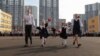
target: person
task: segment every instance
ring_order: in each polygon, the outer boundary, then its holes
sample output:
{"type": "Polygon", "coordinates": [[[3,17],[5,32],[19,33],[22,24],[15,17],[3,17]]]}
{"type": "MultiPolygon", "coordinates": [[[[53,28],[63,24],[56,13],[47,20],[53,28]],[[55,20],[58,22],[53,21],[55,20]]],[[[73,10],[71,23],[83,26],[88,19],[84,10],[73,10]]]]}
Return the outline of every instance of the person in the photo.
{"type": "Polygon", "coordinates": [[[32,14],[32,10],[28,9],[26,15],[24,16],[25,28],[25,47],[28,47],[29,46],[28,43],[28,37],[30,39],[30,47],[32,44],[32,28],[34,25],[34,19],[32,14]]]}
{"type": "Polygon", "coordinates": [[[42,40],[41,45],[43,48],[45,46],[47,37],[49,36],[47,28],[48,27],[48,23],[42,23],[42,24],[39,29],[41,30],[39,30],[40,34],[39,32],[40,38],[42,40]]]}
{"type": "Polygon", "coordinates": [[[67,35],[67,31],[66,33],[67,30],[67,26],[64,24],[63,24],[61,29],[60,36],[62,39],[62,45],[65,47],[67,47],[66,42],[66,40],[68,36],[67,35]]]}
{"type": "Polygon", "coordinates": [[[72,23],[73,29],[73,36],[74,40],[73,41],[73,45],[77,44],[77,48],[78,48],[82,45],[79,43],[79,37],[81,37],[81,27],[83,27],[83,25],[78,14],[75,14],[75,18],[72,23]]]}

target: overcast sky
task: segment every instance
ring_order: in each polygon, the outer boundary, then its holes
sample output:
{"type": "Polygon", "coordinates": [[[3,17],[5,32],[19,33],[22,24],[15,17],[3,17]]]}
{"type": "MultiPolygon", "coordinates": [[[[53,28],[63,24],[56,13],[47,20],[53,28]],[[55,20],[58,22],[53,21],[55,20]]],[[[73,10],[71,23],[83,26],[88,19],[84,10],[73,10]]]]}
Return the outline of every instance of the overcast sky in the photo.
{"type": "MultiPolygon", "coordinates": [[[[85,12],[85,5],[88,4],[99,2],[100,4],[100,0],[59,0],[59,18],[64,19],[66,19],[66,22],[72,21],[70,20],[73,18],[73,14],[78,13],[84,14],[85,12]]],[[[39,4],[39,0],[26,0],[25,3],[25,5],[34,5],[38,6],[39,4]]]]}

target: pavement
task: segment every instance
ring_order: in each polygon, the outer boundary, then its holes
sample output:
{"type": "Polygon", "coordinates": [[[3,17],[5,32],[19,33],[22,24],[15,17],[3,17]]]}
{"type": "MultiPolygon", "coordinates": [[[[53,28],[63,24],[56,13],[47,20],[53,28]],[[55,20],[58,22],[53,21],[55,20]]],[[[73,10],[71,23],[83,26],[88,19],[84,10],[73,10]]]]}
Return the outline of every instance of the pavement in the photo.
{"type": "Polygon", "coordinates": [[[81,41],[82,45],[80,48],[75,48],[77,47],[72,45],[73,38],[71,37],[70,37],[66,40],[67,42],[67,47],[65,48],[61,45],[62,43],[62,39],[58,37],[48,37],[47,42],[45,47],[41,47],[41,39],[40,41],[39,37],[35,37],[31,38],[34,40],[32,41],[33,43],[31,47],[24,47],[24,37],[19,37],[15,36],[17,37],[0,37],[0,56],[100,56],[100,37],[84,37],[80,38],[80,43],[81,41]]]}

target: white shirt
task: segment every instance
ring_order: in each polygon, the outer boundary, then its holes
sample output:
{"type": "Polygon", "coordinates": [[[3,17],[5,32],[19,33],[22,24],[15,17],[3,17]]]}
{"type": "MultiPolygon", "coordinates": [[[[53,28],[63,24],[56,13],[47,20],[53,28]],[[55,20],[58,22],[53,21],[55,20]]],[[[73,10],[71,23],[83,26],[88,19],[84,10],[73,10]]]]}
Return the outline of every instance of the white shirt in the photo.
{"type": "Polygon", "coordinates": [[[35,25],[35,19],[34,19],[32,14],[28,14],[30,15],[25,15],[24,18],[25,25],[35,25]]]}

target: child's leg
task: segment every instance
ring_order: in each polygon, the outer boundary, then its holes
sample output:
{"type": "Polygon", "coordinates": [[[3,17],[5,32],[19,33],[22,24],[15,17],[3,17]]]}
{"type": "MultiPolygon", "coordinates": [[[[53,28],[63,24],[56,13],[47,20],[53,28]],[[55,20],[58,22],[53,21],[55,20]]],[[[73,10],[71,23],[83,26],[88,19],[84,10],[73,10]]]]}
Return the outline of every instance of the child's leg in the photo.
{"type": "Polygon", "coordinates": [[[62,39],[61,38],[62,44],[63,45],[65,44],[63,42],[65,41],[62,39]]]}
{"type": "Polygon", "coordinates": [[[42,46],[44,46],[44,38],[43,36],[41,40],[42,40],[41,44],[42,42],[42,46]]]}
{"type": "Polygon", "coordinates": [[[46,38],[44,38],[44,44],[46,44],[46,38]]]}
{"type": "Polygon", "coordinates": [[[78,37],[79,39],[78,34],[76,38],[77,47],[80,47],[81,45],[79,42],[79,41],[78,37]]]}
{"type": "Polygon", "coordinates": [[[66,46],[66,39],[62,39],[62,45],[65,46],[66,46]]]}
{"type": "Polygon", "coordinates": [[[64,44],[66,47],[66,39],[64,39],[64,44]]]}
{"type": "Polygon", "coordinates": [[[76,36],[75,39],[77,46],[79,44],[78,41],[78,35],[74,35],[76,36]]]}
{"type": "Polygon", "coordinates": [[[75,38],[77,37],[73,36],[73,45],[75,45],[76,39],[75,38]]]}
{"type": "Polygon", "coordinates": [[[43,47],[46,43],[46,38],[42,37],[42,45],[43,47]]]}

